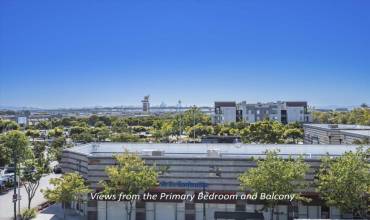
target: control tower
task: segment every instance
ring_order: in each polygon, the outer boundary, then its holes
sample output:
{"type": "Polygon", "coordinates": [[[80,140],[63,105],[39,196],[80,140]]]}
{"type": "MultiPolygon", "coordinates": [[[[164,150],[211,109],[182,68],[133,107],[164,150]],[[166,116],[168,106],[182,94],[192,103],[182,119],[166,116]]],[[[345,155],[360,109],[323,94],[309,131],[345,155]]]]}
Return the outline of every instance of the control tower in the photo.
{"type": "Polygon", "coordinates": [[[143,97],[145,98],[142,100],[142,111],[146,113],[149,113],[150,111],[150,105],[149,98],[150,96],[148,95],[143,97]]]}

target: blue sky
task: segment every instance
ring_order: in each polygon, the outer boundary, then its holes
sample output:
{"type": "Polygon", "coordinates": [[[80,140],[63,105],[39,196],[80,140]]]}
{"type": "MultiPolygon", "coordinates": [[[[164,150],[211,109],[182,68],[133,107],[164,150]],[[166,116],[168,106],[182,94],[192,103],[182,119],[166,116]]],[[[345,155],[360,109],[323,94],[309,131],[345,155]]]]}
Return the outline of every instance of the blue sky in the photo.
{"type": "Polygon", "coordinates": [[[306,100],[313,105],[358,105],[364,102],[370,103],[370,1],[364,0],[349,1],[345,0],[270,1],[252,0],[190,0],[94,1],[8,1],[0,1],[0,106],[64,107],[138,105],[144,95],[150,94],[152,103],[174,105],[180,98],[185,105],[210,105],[216,100],[244,100],[248,102],[286,100],[306,100]]]}

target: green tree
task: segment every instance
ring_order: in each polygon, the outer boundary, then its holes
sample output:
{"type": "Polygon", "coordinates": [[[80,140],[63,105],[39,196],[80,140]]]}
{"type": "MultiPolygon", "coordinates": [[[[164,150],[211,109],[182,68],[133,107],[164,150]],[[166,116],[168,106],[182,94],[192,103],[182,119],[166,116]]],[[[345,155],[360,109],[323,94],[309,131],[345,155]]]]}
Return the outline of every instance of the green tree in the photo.
{"type": "Polygon", "coordinates": [[[176,115],[175,120],[179,120],[180,116],[182,119],[183,123],[183,127],[192,126],[199,123],[203,125],[211,125],[211,117],[202,112],[201,111],[200,109],[196,107],[192,107],[192,108],[182,113],[182,115],[176,115]]]}
{"type": "MultiPolygon", "coordinates": [[[[12,158],[8,160],[10,160],[14,163],[15,171],[14,180],[14,184],[16,181],[16,175],[20,173],[19,170],[19,163],[29,158],[32,153],[28,146],[29,144],[27,136],[23,133],[19,131],[15,130],[13,131],[7,132],[3,138],[3,147],[9,150],[4,151],[11,154],[9,156],[12,158]]],[[[14,201],[14,218],[16,218],[16,204],[14,201]]],[[[16,194],[16,189],[14,186],[14,194],[16,194]]]]}
{"type": "Polygon", "coordinates": [[[31,137],[33,142],[34,142],[34,139],[40,137],[40,131],[35,129],[28,129],[25,134],[30,137],[31,137]]]}
{"type": "Polygon", "coordinates": [[[318,174],[317,187],[318,192],[319,192],[328,205],[338,207],[343,212],[349,212],[362,217],[365,218],[368,198],[367,191],[370,187],[370,166],[368,162],[367,154],[369,153],[360,148],[355,152],[347,152],[343,155],[337,158],[324,157],[322,162],[320,170],[318,174]]]}
{"type": "Polygon", "coordinates": [[[70,127],[71,126],[73,121],[74,121],[74,118],[72,117],[67,117],[69,118],[65,118],[61,119],[61,125],[64,127],[70,127]]]}
{"type": "Polygon", "coordinates": [[[69,134],[71,136],[80,134],[84,132],[87,132],[88,131],[88,127],[78,126],[75,126],[71,127],[69,134]]]}
{"type": "Polygon", "coordinates": [[[279,122],[275,121],[263,120],[265,121],[260,121],[256,123],[252,124],[247,128],[249,130],[245,130],[241,133],[242,135],[242,140],[247,143],[259,143],[274,144],[283,143],[283,141],[284,125],[279,122]]]}
{"type": "Polygon", "coordinates": [[[316,123],[336,123],[351,124],[370,125],[370,108],[366,108],[360,107],[362,108],[356,108],[348,112],[337,112],[333,111],[327,112],[313,112],[313,121],[316,123]]]}
{"type": "Polygon", "coordinates": [[[24,133],[16,130],[9,132],[5,134],[2,141],[3,141],[3,147],[8,149],[7,152],[11,152],[10,159],[12,162],[16,163],[20,161],[24,160],[30,157],[30,153],[32,153],[28,146],[29,146],[29,144],[28,139],[24,133]]]}
{"type": "Polygon", "coordinates": [[[52,126],[51,127],[51,122],[48,120],[42,120],[44,121],[40,121],[38,124],[37,123],[35,127],[38,129],[43,130],[47,130],[51,128],[52,126]]]}
{"type": "Polygon", "coordinates": [[[86,185],[84,179],[77,173],[68,173],[59,178],[53,178],[48,181],[53,187],[52,189],[48,188],[46,190],[42,190],[43,194],[44,194],[45,198],[52,202],[61,203],[63,208],[64,214],[64,220],[65,218],[65,212],[66,204],[75,201],[80,201],[83,195],[87,194],[91,191],[86,185]]]}
{"type": "Polygon", "coordinates": [[[38,162],[34,159],[27,159],[23,164],[23,169],[24,169],[22,173],[21,178],[23,185],[27,193],[28,199],[28,209],[32,208],[31,207],[31,202],[35,195],[40,183],[41,178],[44,173],[44,166],[39,166],[38,162]]]}
{"type": "Polygon", "coordinates": [[[57,127],[53,129],[48,131],[48,136],[51,137],[58,138],[56,137],[61,137],[63,134],[63,129],[58,127],[57,127]]]}
{"type": "Polygon", "coordinates": [[[7,147],[4,145],[5,141],[5,136],[3,133],[0,137],[0,167],[10,163],[11,162],[12,150],[7,147]]]}
{"type": "MultiPolygon", "coordinates": [[[[110,166],[106,168],[106,172],[109,178],[109,181],[105,181],[101,182],[101,183],[104,188],[104,193],[109,194],[118,194],[123,193],[127,195],[137,195],[150,189],[158,185],[158,174],[155,168],[145,165],[145,163],[139,156],[130,153],[126,151],[125,153],[116,156],[115,158],[117,161],[118,166],[110,166]]],[[[125,202],[125,207],[128,220],[131,220],[131,216],[134,200],[130,200],[125,202]]]]}
{"type": "Polygon", "coordinates": [[[96,134],[96,140],[99,141],[105,141],[108,137],[109,139],[110,133],[110,131],[107,126],[102,126],[104,127],[100,127],[100,128],[96,134]]]}
{"type": "Polygon", "coordinates": [[[161,131],[161,133],[164,135],[162,136],[178,135],[179,130],[178,125],[178,123],[174,121],[165,121],[162,126],[161,131]]]}
{"type": "Polygon", "coordinates": [[[120,118],[112,122],[112,130],[115,132],[121,133],[123,132],[127,132],[128,130],[128,125],[124,118],[120,118]]]}
{"type": "MultiPolygon", "coordinates": [[[[301,158],[295,159],[290,158],[288,159],[284,159],[278,156],[277,151],[267,151],[265,159],[257,161],[257,167],[245,171],[239,178],[242,189],[251,191],[260,195],[260,193],[273,194],[295,194],[294,199],[300,200],[304,200],[306,199],[297,193],[297,191],[306,187],[304,180],[305,175],[309,168],[309,167],[301,158]]],[[[277,204],[278,200],[268,200],[265,207],[267,208],[271,208],[271,220],[273,219],[274,210],[277,204]]]]}
{"type": "Polygon", "coordinates": [[[62,152],[65,147],[66,143],[66,139],[64,137],[61,137],[54,139],[50,146],[50,148],[48,153],[51,158],[55,160],[60,161],[61,159],[62,152]]]}
{"type": "Polygon", "coordinates": [[[369,145],[370,143],[370,138],[365,138],[360,140],[358,139],[354,140],[352,144],[359,145],[369,145]]]}
{"type": "Polygon", "coordinates": [[[286,140],[287,143],[294,143],[296,144],[300,141],[298,140],[303,140],[303,133],[302,129],[296,128],[289,128],[285,130],[283,136],[286,140]]]}
{"type": "Polygon", "coordinates": [[[1,120],[0,118],[0,133],[7,132],[5,131],[17,130],[19,129],[19,125],[14,121],[6,120],[1,120]]]}
{"type": "Polygon", "coordinates": [[[194,133],[196,138],[204,135],[208,135],[213,133],[213,127],[211,126],[207,126],[203,125],[200,123],[199,123],[194,126],[184,128],[188,136],[192,138],[194,137],[194,133]]]}
{"type": "Polygon", "coordinates": [[[91,134],[90,130],[87,130],[81,133],[72,135],[71,137],[73,141],[78,142],[87,143],[92,142],[94,141],[94,137],[92,133],[91,134]]]}
{"type": "Polygon", "coordinates": [[[40,159],[40,161],[44,158],[44,154],[46,149],[46,143],[44,142],[34,142],[32,145],[32,150],[34,155],[36,159],[40,159]]]}
{"type": "Polygon", "coordinates": [[[140,140],[141,139],[137,136],[127,133],[119,133],[121,134],[116,134],[111,137],[111,141],[114,142],[139,142],[140,140]]]}

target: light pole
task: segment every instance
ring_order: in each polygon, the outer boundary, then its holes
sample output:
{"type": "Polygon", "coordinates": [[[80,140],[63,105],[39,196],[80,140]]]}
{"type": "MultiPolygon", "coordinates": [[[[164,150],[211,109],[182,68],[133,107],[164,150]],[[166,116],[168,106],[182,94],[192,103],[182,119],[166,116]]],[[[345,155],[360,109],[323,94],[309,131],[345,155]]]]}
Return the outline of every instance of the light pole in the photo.
{"type": "Polygon", "coordinates": [[[193,107],[193,143],[195,143],[195,139],[196,135],[195,136],[196,133],[195,128],[196,130],[195,125],[195,104],[193,107]]]}
{"type": "MultiPolygon", "coordinates": [[[[203,220],[206,220],[206,207],[205,200],[203,197],[203,220]]],[[[203,184],[203,194],[205,194],[205,184],[203,184]]]]}
{"type": "Polygon", "coordinates": [[[18,219],[17,218],[17,203],[16,205],[17,199],[17,184],[16,186],[17,180],[16,176],[17,174],[17,159],[15,150],[13,148],[13,152],[14,168],[14,174],[13,185],[14,189],[13,194],[14,212],[14,220],[18,219]]]}
{"type": "Polygon", "coordinates": [[[18,203],[18,216],[22,215],[21,214],[20,207],[21,209],[20,205],[21,206],[20,204],[21,200],[20,202],[21,198],[20,187],[21,187],[20,183],[21,179],[20,178],[20,173],[18,176],[18,183],[17,181],[18,189],[18,193],[17,197],[18,203]]]}
{"type": "Polygon", "coordinates": [[[181,142],[182,128],[182,115],[181,104],[181,100],[178,101],[179,111],[180,117],[179,121],[180,119],[179,124],[179,134],[180,144],[181,142]]]}

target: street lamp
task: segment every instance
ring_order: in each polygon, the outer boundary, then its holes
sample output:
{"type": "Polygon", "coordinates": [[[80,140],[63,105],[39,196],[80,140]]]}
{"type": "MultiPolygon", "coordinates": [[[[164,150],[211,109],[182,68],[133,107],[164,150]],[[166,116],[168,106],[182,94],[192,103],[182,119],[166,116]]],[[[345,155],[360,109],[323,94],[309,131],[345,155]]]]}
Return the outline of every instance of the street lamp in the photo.
{"type": "MultiPolygon", "coordinates": [[[[206,207],[205,200],[203,197],[203,220],[206,220],[206,207]]],[[[207,184],[203,184],[203,194],[205,194],[205,188],[206,186],[205,185],[207,184]]]]}
{"type": "Polygon", "coordinates": [[[14,167],[14,171],[13,188],[13,195],[14,211],[13,209],[14,213],[14,220],[18,219],[17,218],[17,203],[16,205],[17,201],[17,184],[16,186],[17,180],[17,158],[16,154],[15,149],[13,149],[13,153],[14,167]]]}
{"type": "Polygon", "coordinates": [[[195,121],[195,110],[196,106],[194,104],[193,109],[193,143],[195,143],[196,134],[195,121]]]}

